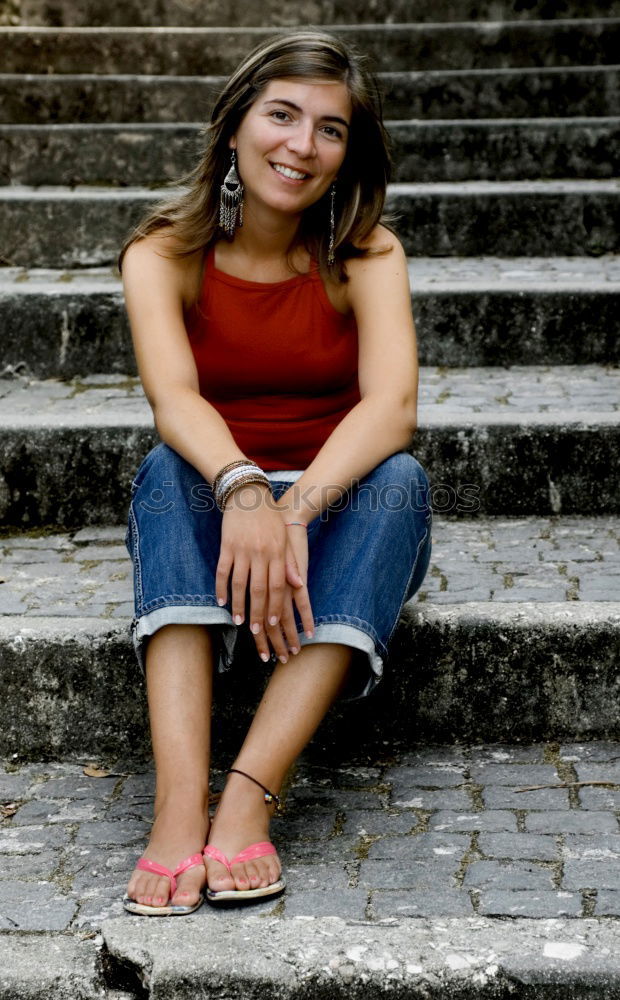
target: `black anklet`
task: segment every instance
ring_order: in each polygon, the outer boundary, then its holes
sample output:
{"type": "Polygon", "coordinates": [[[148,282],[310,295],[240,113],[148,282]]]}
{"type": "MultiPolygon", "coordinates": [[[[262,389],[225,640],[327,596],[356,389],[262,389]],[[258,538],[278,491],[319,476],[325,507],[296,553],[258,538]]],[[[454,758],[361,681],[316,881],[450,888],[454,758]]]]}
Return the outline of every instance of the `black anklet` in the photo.
{"type": "Polygon", "coordinates": [[[251,781],[263,790],[265,803],[269,805],[275,804],[276,808],[276,811],[280,809],[281,805],[281,801],[279,796],[272,792],[265,786],[255,778],[245,772],[235,768],[231,768],[228,773],[234,773],[242,775],[251,781]]]}

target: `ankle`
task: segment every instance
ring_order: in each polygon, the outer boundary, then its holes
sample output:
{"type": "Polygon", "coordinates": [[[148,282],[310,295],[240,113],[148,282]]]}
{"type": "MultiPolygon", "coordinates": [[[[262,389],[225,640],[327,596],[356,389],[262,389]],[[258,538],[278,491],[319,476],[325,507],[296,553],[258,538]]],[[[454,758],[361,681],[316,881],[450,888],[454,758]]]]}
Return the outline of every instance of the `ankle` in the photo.
{"type": "Polygon", "coordinates": [[[171,812],[180,817],[184,815],[200,815],[208,818],[209,812],[209,794],[207,790],[177,786],[173,788],[163,789],[158,789],[155,796],[154,813],[156,817],[165,812],[171,812]]]}

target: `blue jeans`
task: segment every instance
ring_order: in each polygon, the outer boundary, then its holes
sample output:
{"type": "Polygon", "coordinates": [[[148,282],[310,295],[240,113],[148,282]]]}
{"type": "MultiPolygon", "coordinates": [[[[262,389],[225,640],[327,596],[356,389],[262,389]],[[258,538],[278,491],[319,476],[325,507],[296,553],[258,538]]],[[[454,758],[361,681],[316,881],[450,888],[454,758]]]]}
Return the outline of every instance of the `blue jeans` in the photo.
{"type": "MultiPolygon", "coordinates": [[[[387,458],[352,487],[340,501],[308,524],[308,587],[315,625],[314,638],[306,637],[295,607],[300,646],[318,642],[342,643],[356,649],[352,698],[368,694],[381,678],[389,643],[404,605],[421,586],[430,560],[432,519],[427,475],[416,459],[404,451],[387,458]]],[[[231,667],[239,629],[248,629],[249,594],[244,624],[233,624],[230,602],[219,608],[215,592],[215,576],[220,550],[222,515],[214,501],[212,491],[199,472],[165,444],[158,444],[144,459],[133,482],[126,543],[134,565],[135,616],[132,623],[133,644],[142,667],[145,639],[167,623],[212,625],[220,671],[231,667]]],[[[277,500],[292,484],[274,473],[270,475],[273,496],[277,500]]],[[[302,472],[289,474],[288,480],[297,478],[302,472]]]]}

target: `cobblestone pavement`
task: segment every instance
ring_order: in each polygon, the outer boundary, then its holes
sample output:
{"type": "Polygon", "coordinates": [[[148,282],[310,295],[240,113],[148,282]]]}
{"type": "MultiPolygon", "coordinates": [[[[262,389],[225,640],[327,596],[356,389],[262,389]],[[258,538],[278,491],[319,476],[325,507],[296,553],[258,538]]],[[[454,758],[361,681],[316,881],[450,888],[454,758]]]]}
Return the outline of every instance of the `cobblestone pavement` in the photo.
{"type": "MultiPolygon", "coordinates": [[[[369,920],[413,916],[508,916],[539,917],[620,916],[620,743],[599,744],[425,748],[369,764],[351,763],[332,770],[309,759],[299,765],[287,789],[284,815],[273,822],[272,834],[282,856],[288,887],[285,899],[264,904],[266,910],[282,917],[335,915],[369,920]]],[[[109,767],[104,777],[86,777],[81,764],[30,764],[19,767],[6,762],[0,771],[0,929],[38,931],[95,929],[105,917],[121,913],[120,896],[148,832],[152,806],[153,773],[133,773],[121,765],[109,767]]]]}
{"type": "MultiPolygon", "coordinates": [[[[437,284],[453,286],[464,285],[470,290],[472,283],[495,290],[499,282],[500,287],[542,284],[571,288],[596,285],[612,285],[620,283],[620,259],[618,255],[607,254],[599,257],[518,257],[507,258],[491,257],[416,257],[410,259],[409,266],[412,288],[424,291],[437,284]]],[[[25,292],[61,292],[121,291],[121,283],[114,267],[73,270],[3,268],[0,272],[0,293],[18,290],[25,292]]]]}
{"type": "MultiPolygon", "coordinates": [[[[526,601],[620,601],[620,517],[585,518],[564,516],[560,518],[486,519],[449,521],[436,517],[433,532],[433,549],[429,571],[414,601],[449,604],[471,601],[515,602],[526,601]]],[[[87,528],[71,534],[58,534],[38,537],[18,536],[1,539],[2,567],[0,574],[0,615],[65,616],[120,618],[133,616],[131,565],[123,540],[125,528],[119,527],[87,528]]]]}
{"type": "MultiPolygon", "coordinates": [[[[485,419],[495,423],[505,421],[562,421],[609,419],[620,413],[620,369],[595,365],[533,366],[522,365],[509,367],[459,368],[421,367],[420,374],[419,418],[421,425],[476,422],[485,419]]],[[[114,425],[124,420],[132,423],[151,424],[151,413],[137,378],[121,375],[97,374],[78,380],[37,380],[24,377],[7,378],[0,382],[0,425],[27,424],[31,426],[56,425],[67,421],[75,424],[104,423],[114,425]]]]}

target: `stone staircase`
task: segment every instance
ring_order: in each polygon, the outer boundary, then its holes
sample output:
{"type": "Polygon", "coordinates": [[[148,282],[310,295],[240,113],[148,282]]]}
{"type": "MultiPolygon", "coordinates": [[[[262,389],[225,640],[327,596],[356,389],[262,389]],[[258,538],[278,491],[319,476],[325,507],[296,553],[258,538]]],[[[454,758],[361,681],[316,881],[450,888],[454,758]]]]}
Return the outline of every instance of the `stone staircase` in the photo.
{"type": "MultiPolygon", "coordinates": [[[[389,24],[378,2],[230,5],[225,26],[220,5],[180,0],[101,4],[100,0],[5,0],[0,6],[0,259],[0,372],[0,502],[5,534],[0,634],[3,691],[10,707],[0,737],[0,752],[22,758],[147,752],[146,721],[127,632],[131,595],[122,531],[132,473],[156,435],[137,379],[114,261],[124,233],[150,202],[192,162],[214,88],[251,44],[280,25],[307,23],[308,13],[371,53],[384,88],[386,115],[395,146],[395,180],[388,195],[408,251],[422,367],[420,425],[413,450],[430,471],[437,519],[432,568],[420,594],[406,609],[394,645],[390,676],[377,698],[335,714],[319,737],[335,751],[366,721],[375,741],[583,738],[618,734],[617,661],[620,631],[618,330],[620,213],[618,83],[620,3],[526,0],[452,1],[433,6],[410,0],[390,5],[389,24]]],[[[238,740],[240,721],[222,684],[222,730],[238,740]]]]}
{"type": "MultiPolygon", "coordinates": [[[[0,513],[3,525],[0,597],[0,680],[4,707],[0,749],[0,931],[35,931],[0,935],[0,1000],[174,998],[193,996],[264,998],[413,996],[436,1000],[549,1000],[620,996],[616,929],[598,918],[620,914],[618,788],[545,790],[554,781],[619,780],[617,745],[573,741],[620,737],[618,673],[620,646],[620,518],[618,481],[620,260],[619,256],[619,0],[306,0],[231,0],[0,0],[0,513]],[[285,901],[248,917],[201,914],[184,922],[109,920],[148,827],[152,792],[150,775],[129,773],[148,759],[146,709],[128,636],[132,588],[123,528],[132,473],[156,437],[136,374],[114,261],[124,233],[147,205],[192,164],[217,83],[258,37],[308,21],[332,27],[373,55],[383,86],[396,167],[389,197],[408,251],[421,363],[420,427],[413,446],[434,484],[434,551],[427,580],[398,625],[387,679],[374,698],[332,713],[293,783],[290,808],[279,831],[290,888],[285,901]],[[570,744],[466,749],[461,744],[557,740],[570,744]],[[109,763],[107,778],[85,779],[80,762],[109,763]],[[450,744],[442,752],[414,748],[420,742],[450,744]],[[515,785],[544,785],[520,798],[515,785]]],[[[236,745],[263,676],[254,668],[242,711],[231,678],[219,684],[216,742],[223,763],[236,745]]]]}

